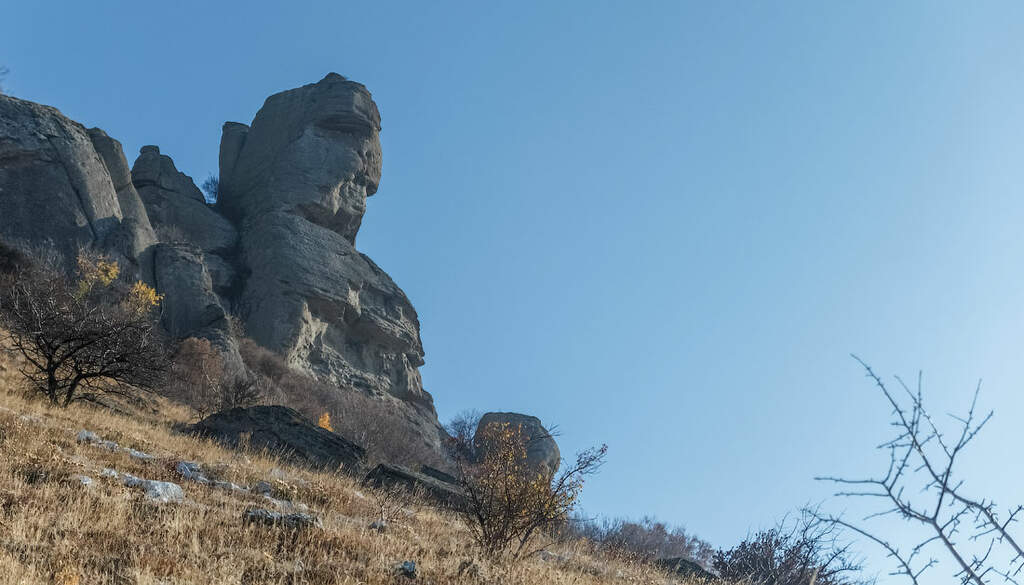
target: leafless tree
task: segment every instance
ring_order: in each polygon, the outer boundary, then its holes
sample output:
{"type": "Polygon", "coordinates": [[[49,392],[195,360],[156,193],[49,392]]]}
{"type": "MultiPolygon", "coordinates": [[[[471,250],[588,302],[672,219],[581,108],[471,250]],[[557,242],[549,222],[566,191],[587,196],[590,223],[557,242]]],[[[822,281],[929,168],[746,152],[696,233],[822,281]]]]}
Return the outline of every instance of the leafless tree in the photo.
{"type": "Polygon", "coordinates": [[[73,279],[54,265],[43,262],[22,265],[0,278],[0,322],[7,346],[23,357],[26,364],[20,371],[34,388],[53,404],[64,407],[75,401],[98,402],[101,395],[110,394],[131,398],[137,397],[136,388],[154,389],[158,386],[167,367],[165,343],[154,314],[159,298],[152,289],[140,283],[133,285],[117,280],[117,264],[101,257],[82,254],[79,258],[79,273],[73,279]]]}
{"type": "Polygon", "coordinates": [[[1011,531],[1024,509],[1021,505],[1002,510],[990,498],[968,495],[965,480],[957,475],[956,466],[967,447],[991,419],[994,413],[979,413],[976,407],[981,384],[975,389],[970,407],[965,416],[950,415],[955,427],[954,432],[944,432],[924,407],[920,373],[914,390],[897,376],[898,389],[892,391],[861,358],[853,356],[883,395],[892,409],[895,436],[878,447],[889,454],[888,467],[883,475],[866,479],[816,478],[842,486],[838,496],[870,498],[885,503],[881,509],[856,524],[840,516],[816,512],[819,521],[848,529],[881,547],[897,565],[891,574],[904,576],[916,585],[924,572],[938,564],[938,560],[928,556],[934,548],[945,551],[957,566],[956,577],[964,584],[982,585],[999,581],[1019,584],[1024,565],[1024,553],[1011,531]],[[924,537],[906,550],[865,525],[871,519],[894,516],[924,528],[924,537]]]}
{"type": "MultiPolygon", "coordinates": [[[[9,68],[4,66],[0,66],[0,82],[7,76],[9,72],[9,68]]],[[[0,96],[5,92],[4,91],[1,83],[0,86],[0,96]]]]}
{"type": "Polygon", "coordinates": [[[468,460],[473,459],[473,438],[478,425],[482,417],[482,413],[478,410],[466,410],[457,414],[443,426],[450,438],[447,442],[446,448],[453,459],[462,458],[468,460]]]}

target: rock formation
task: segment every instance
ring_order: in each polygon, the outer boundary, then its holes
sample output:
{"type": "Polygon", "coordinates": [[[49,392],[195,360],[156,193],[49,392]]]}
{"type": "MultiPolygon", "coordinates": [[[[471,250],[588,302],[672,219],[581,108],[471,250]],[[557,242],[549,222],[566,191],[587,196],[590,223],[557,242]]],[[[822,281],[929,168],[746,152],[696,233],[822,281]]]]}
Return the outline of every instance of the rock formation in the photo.
{"type": "Polygon", "coordinates": [[[140,203],[125,176],[124,156],[118,143],[96,128],[88,132],[82,125],[68,119],[56,109],[0,94],[0,234],[10,242],[28,246],[51,246],[62,255],[68,266],[72,265],[79,248],[93,248],[117,255],[119,259],[137,268],[154,242],[154,236],[140,203]]]}
{"type": "Polygon", "coordinates": [[[289,408],[281,406],[258,406],[249,408],[235,408],[214,414],[192,426],[190,430],[195,433],[236,447],[245,435],[250,446],[258,450],[264,449],[268,451],[317,468],[337,469],[341,467],[352,470],[356,469],[365,455],[363,448],[334,433],[310,423],[297,412],[289,408]]]}
{"type": "Polygon", "coordinates": [[[127,273],[153,284],[162,296],[162,325],[173,338],[200,337],[209,339],[235,369],[243,367],[227,316],[238,315],[248,337],[285,357],[290,366],[347,391],[363,392],[395,406],[425,443],[439,449],[442,435],[431,396],[423,388],[418,368],[424,363],[417,313],[404,293],[381,268],[354,247],[368,197],[375,193],[381,177],[380,114],[367,88],[333,73],[318,82],[270,96],[249,125],[226,122],[220,147],[220,186],[217,206],[208,205],[192,179],[177,169],[172,159],[155,146],[144,146],[130,171],[119,143],[98,129],[87,130],[52,108],[0,95],[0,237],[18,245],[52,244],[70,260],[84,246],[114,255],[132,270],[127,273]]]}
{"type": "Polygon", "coordinates": [[[417,314],[403,292],[377,265],[356,250],[353,243],[365,210],[366,198],[375,193],[381,176],[380,117],[366,87],[332,73],[319,82],[270,96],[249,127],[234,122],[225,125],[221,148],[221,191],[219,207],[240,226],[240,257],[249,272],[238,301],[247,331],[256,341],[287,356],[290,364],[316,375],[365,392],[390,395],[405,401],[431,406],[431,396],[423,390],[418,368],[424,363],[417,314]]]}
{"type": "Polygon", "coordinates": [[[519,428],[527,445],[526,455],[527,459],[527,466],[552,477],[558,469],[560,464],[560,452],[556,442],[551,433],[545,428],[537,417],[517,413],[505,412],[491,412],[482,416],[478,424],[473,440],[477,460],[485,458],[490,446],[487,437],[487,429],[493,425],[506,425],[519,428]]]}

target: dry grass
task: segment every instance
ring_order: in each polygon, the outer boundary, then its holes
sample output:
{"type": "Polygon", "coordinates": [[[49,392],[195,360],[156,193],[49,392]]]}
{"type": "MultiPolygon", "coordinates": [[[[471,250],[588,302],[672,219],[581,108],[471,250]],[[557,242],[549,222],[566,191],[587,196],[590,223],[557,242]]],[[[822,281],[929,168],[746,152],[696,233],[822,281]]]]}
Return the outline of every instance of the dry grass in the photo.
{"type": "Polygon", "coordinates": [[[552,562],[533,557],[510,568],[479,558],[464,528],[450,513],[415,504],[382,534],[367,526],[380,515],[371,493],[350,478],[295,468],[264,454],[244,454],[173,432],[172,424],[190,414],[165,403],[158,416],[151,412],[128,416],[82,406],[58,411],[21,395],[19,377],[7,363],[0,370],[0,583],[82,585],[119,584],[290,584],[481,583],[534,585],[636,583],[667,583],[669,577],[648,566],[599,555],[581,543],[550,549],[570,560],[552,562]],[[200,461],[219,478],[247,486],[277,476],[274,495],[306,504],[323,522],[322,528],[300,531],[242,523],[241,516],[249,506],[271,507],[258,495],[233,493],[184,481],[173,469],[178,460],[200,461]],[[140,493],[98,474],[105,467],[145,478],[178,482],[186,493],[185,503],[154,504],[140,493]],[[89,429],[105,439],[155,455],[158,459],[147,462],[74,440],[79,429],[89,429]],[[394,565],[405,560],[416,561],[420,574],[414,581],[394,575],[394,565]],[[89,475],[96,482],[85,488],[72,475],[89,475]]]}

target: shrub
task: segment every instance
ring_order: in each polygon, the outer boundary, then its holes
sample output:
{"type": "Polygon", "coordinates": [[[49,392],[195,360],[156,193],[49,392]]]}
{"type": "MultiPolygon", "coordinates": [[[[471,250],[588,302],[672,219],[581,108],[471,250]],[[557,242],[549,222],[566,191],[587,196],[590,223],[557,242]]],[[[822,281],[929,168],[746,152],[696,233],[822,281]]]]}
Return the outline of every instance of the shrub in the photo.
{"type": "Polygon", "coordinates": [[[602,522],[578,517],[572,519],[568,527],[566,536],[573,538],[584,538],[600,545],[604,549],[646,560],[683,557],[694,561],[702,565],[710,566],[715,550],[710,544],[678,527],[672,527],[651,517],[644,517],[638,521],[618,520],[606,520],[602,522]]]}
{"type": "Polygon", "coordinates": [[[207,340],[192,337],[182,341],[173,355],[171,369],[172,373],[164,390],[164,394],[189,406],[202,418],[216,411],[237,407],[246,407],[261,403],[264,393],[264,386],[258,378],[245,372],[228,371],[225,367],[221,353],[207,340]]]}
{"type": "Polygon", "coordinates": [[[77,256],[77,272],[74,278],[69,277],[54,264],[38,261],[19,267],[4,277],[0,291],[0,324],[6,330],[5,341],[24,358],[27,364],[21,371],[34,390],[46,397],[52,404],[64,407],[75,401],[96,401],[105,393],[137,398],[135,388],[156,389],[167,368],[166,345],[154,315],[161,299],[152,288],[141,282],[131,284],[118,280],[120,270],[117,263],[105,257],[83,252],[77,256]]]}
{"type": "Polygon", "coordinates": [[[293,408],[315,422],[327,413],[333,431],[367,449],[367,465],[372,466],[382,461],[414,468],[424,464],[440,468],[451,468],[435,445],[428,444],[410,421],[412,406],[388,396],[373,396],[362,391],[325,382],[290,367],[283,357],[259,345],[249,338],[239,337],[239,351],[246,366],[255,373],[266,386],[266,399],[293,408]]]}
{"type": "MultiPolygon", "coordinates": [[[[475,541],[485,554],[494,557],[508,557],[513,561],[533,552],[530,545],[539,536],[565,523],[575,506],[586,476],[597,471],[606,456],[607,446],[580,452],[575,463],[553,477],[533,469],[527,463],[527,441],[521,426],[506,423],[489,425],[482,432],[489,447],[481,461],[473,461],[461,456],[458,460],[460,483],[466,494],[466,500],[460,511],[475,541]]],[[[454,450],[465,453],[468,448],[454,450]]]]}
{"type": "Polygon", "coordinates": [[[757,533],[730,550],[721,550],[715,553],[712,565],[722,579],[728,582],[741,582],[753,585],[863,585],[873,581],[860,578],[861,564],[851,557],[848,546],[843,546],[836,540],[834,527],[805,518],[789,530],[779,527],[757,533]]]}

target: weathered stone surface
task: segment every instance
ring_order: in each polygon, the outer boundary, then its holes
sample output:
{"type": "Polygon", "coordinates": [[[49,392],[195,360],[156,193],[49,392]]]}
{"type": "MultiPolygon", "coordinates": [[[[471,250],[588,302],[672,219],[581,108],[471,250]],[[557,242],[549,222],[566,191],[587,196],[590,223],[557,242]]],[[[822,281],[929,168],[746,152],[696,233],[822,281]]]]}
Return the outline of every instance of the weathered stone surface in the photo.
{"type": "Polygon", "coordinates": [[[161,154],[157,146],[143,146],[131,172],[132,181],[144,204],[149,218],[155,228],[159,231],[176,229],[185,240],[196,245],[206,252],[227,252],[234,246],[238,238],[237,230],[230,222],[206,204],[201,192],[195,185],[190,177],[178,171],[171,157],[161,154]]]}
{"type": "Polygon", "coordinates": [[[560,464],[560,453],[556,442],[548,430],[544,428],[540,420],[536,417],[517,413],[505,412],[493,412],[484,414],[479,421],[473,440],[476,458],[479,460],[486,456],[489,448],[485,430],[492,425],[507,425],[520,428],[524,438],[527,442],[527,466],[552,476],[556,472],[560,464]]]}
{"type": "Polygon", "coordinates": [[[89,246],[105,249],[108,237],[120,231],[123,215],[110,174],[83,126],[65,117],[56,109],[0,94],[0,234],[5,240],[36,245],[51,244],[64,255],[70,267],[79,248],[89,246]]]}
{"type": "Polygon", "coordinates": [[[222,195],[219,203],[232,217],[243,218],[275,211],[294,213],[338,233],[353,242],[364,212],[366,197],[376,192],[381,177],[380,116],[370,94],[363,85],[350,81],[332,72],[319,82],[269,96],[247,132],[239,125],[232,124],[225,128],[222,151],[225,162],[236,161],[228,168],[221,168],[222,195]],[[237,158],[231,155],[238,149],[237,158]]]}
{"type": "Polygon", "coordinates": [[[287,356],[291,363],[314,374],[354,388],[375,393],[387,393],[406,400],[431,403],[430,395],[423,391],[418,368],[423,362],[418,317],[405,295],[382,270],[338,234],[291,214],[273,212],[250,222],[241,237],[245,263],[251,272],[241,299],[247,331],[258,342],[287,356]]]}
{"type": "Polygon", "coordinates": [[[416,493],[420,493],[441,504],[457,506],[464,501],[465,495],[461,489],[457,486],[398,465],[382,463],[367,474],[364,483],[377,487],[395,487],[405,489],[416,493]]]}
{"type": "Polygon", "coordinates": [[[213,414],[190,428],[196,434],[213,438],[228,445],[237,446],[243,434],[248,436],[248,443],[252,448],[269,450],[317,468],[355,470],[365,454],[364,449],[343,437],[313,424],[292,409],[282,406],[256,406],[247,408],[235,408],[213,414]]]}
{"type": "Polygon", "coordinates": [[[121,254],[136,261],[139,269],[140,277],[149,284],[153,284],[152,262],[153,248],[157,239],[142,201],[132,182],[131,175],[121,144],[98,128],[90,128],[88,135],[95,149],[105,164],[116,192],[122,215],[122,223],[120,227],[120,239],[114,234],[108,237],[111,246],[119,248],[121,254]]]}
{"type": "Polygon", "coordinates": [[[142,190],[151,187],[155,187],[164,192],[173,193],[183,198],[194,200],[201,203],[205,202],[202,192],[190,177],[177,169],[169,156],[161,154],[158,146],[148,145],[140,148],[140,153],[131,170],[132,180],[137,190],[142,194],[142,190]]]}
{"type": "Polygon", "coordinates": [[[189,244],[161,244],[156,245],[155,258],[156,289],[165,296],[162,303],[161,321],[165,329],[176,338],[192,337],[199,331],[209,328],[227,330],[226,312],[213,290],[212,281],[203,260],[202,251],[189,244]]]}
{"type": "MultiPolygon", "coordinates": [[[[225,122],[222,128],[222,137],[220,146],[219,159],[220,177],[231,177],[236,163],[243,147],[249,131],[249,126],[245,124],[234,122],[225,122]]],[[[223,192],[224,187],[223,183],[219,186],[220,192],[223,192]]]]}

